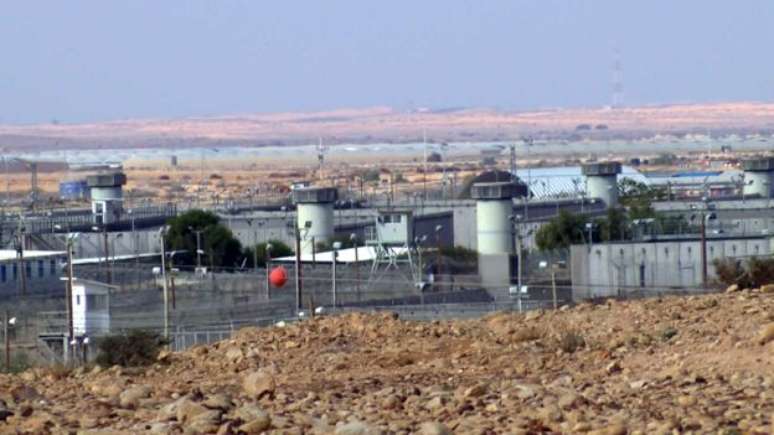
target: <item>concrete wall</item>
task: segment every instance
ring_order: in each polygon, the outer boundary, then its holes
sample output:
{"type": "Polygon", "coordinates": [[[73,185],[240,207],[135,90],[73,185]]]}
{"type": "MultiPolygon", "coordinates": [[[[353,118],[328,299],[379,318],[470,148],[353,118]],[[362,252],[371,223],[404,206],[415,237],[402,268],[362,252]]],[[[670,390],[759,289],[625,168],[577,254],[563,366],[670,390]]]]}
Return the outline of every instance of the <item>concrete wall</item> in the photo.
{"type": "MultiPolygon", "coordinates": [[[[571,247],[571,272],[573,291],[573,298],[577,300],[594,297],[608,297],[638,289],[699,288],[702,284],[701,245],[699,239],[679,241],[595,244],[591,245],[575,245],[571,247]]],[[[774,239],[761,237],[738,239],[709,239],[707,245],[708,278],[715,278],[713,260],[727,257],[742,258],[756,256],[768,256],[774,254],[774,239]]]]}

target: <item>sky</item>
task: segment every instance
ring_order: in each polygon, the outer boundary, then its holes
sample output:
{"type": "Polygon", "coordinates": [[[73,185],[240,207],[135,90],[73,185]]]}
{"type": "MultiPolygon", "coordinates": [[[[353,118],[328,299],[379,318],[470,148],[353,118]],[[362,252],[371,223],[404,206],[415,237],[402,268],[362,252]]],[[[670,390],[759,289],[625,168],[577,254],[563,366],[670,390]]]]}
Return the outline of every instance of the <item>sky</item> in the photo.
{"type": "Polygon", "coordinates": [[[73,123],[135,118],[172,118],[286,111],[311,111],[350,107],[390,106],[400,109],[416,108],[489,107],[505,110],[528,110],[553,107],[597,107],[611,104],[615,51],[620,53],[624,105],[750,100],[774,102],[774,25],[774,2],[767,0],[728,1],[724,0],[401,0],[379,1],[347,0],[304,1],[196,0],[69,1],[3,0],[0,18],[0,123],[73,123]]]}

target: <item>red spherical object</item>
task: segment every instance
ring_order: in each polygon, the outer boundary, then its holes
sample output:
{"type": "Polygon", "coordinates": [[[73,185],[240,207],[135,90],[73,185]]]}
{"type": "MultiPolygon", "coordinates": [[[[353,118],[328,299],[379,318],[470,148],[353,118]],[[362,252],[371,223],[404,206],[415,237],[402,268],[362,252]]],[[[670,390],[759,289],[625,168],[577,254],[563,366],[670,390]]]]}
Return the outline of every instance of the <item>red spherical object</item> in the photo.
{"type": "Polygon", "coordinates": [[[284,267],[278,266],[271,270],[269,276],[269,280],[271,284],[275,287],[280,288],[284,286],[288,279],[287,271],[284,267]]]}

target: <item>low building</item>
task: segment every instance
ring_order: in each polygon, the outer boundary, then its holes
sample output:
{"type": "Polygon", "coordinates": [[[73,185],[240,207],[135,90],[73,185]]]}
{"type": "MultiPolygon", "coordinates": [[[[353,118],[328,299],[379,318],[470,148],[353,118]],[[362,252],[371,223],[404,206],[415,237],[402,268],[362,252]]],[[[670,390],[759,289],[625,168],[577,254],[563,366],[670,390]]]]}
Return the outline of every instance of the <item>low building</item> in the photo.
{"type": "Polygon", "coordinates": [[[92,337],[110,333],[110,292],[119,287],[96,281],[79,278],[74,278],[72,288],[73,332],[76,337],[83,337],[85,336],[92,337]]]}
{"type": "Polygon", "coordinates": [[[19,294],[23,292],[34,293],[57,291],[64,288],[60,280],[63,270],[61,266],[66,262],[66,253],[61,251],[43,251],[27,250],[23,252],[23,261],[17,258],[17,250],[0,250],[0,296],[19,294]],[[25,274],[24,281],[21,275],[22,268],[25,274]]]}

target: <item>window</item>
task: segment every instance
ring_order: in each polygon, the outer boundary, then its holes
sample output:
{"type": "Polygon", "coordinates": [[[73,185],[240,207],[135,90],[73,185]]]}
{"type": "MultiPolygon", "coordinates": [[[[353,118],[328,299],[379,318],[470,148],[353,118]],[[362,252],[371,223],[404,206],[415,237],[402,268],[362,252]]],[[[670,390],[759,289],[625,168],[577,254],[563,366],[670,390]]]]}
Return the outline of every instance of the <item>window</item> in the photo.
{"type": "Polygon", "coordinates": [[[51,259],[50,262],[50,272],[49,272],[51,276],[56,276],[57,274],[57,263],[56,259],[51,259]]]}
{"type": "Polygon", "coordinates": [[[26,277],[29,279],[33,278],[32,277],[32,266],[31,262],[27,261],[26,263],[25,261],[25,269],[26,277]]]}
{"type": "Polygon", "coordinates": [[[14,263],[12,266],[12,277],[15,282],[18,278],[17,277],[18,274],[17,269],[17,264],[14,263]]]}
{"type": "Polygon", "coordinates": [[[86,295],[86,306],[87,310],[108,310],[108,302],[107,295],[86,295]]]}
{"type": "Polygon", "coordinates": [[[80,306],[80,303],[81,299],[80,295],[76,295],[76,305],[80,306]]]}
{"type": "Polygon", "coordinates": [[[7,279],[7,272],[6,265],[2,264],[4,265],[0,265],[0,282],[1,282],[5,283],[7,279]]]}
{"type": "Polygon", "coordinates": [[[45,274],[45,268],[44,261],[42,260],[38,260],[37,265],[38,272],[38,276],[39,278],[43,278],[45,274]]]}

